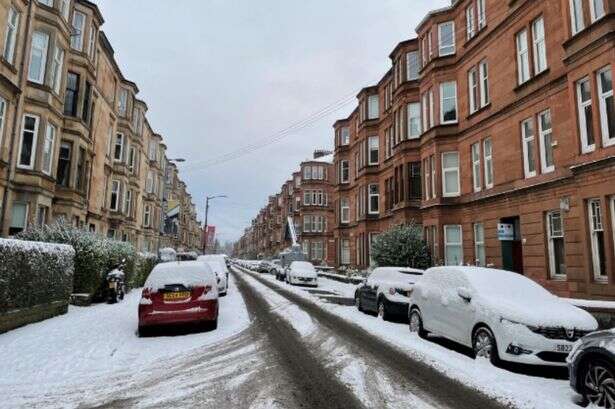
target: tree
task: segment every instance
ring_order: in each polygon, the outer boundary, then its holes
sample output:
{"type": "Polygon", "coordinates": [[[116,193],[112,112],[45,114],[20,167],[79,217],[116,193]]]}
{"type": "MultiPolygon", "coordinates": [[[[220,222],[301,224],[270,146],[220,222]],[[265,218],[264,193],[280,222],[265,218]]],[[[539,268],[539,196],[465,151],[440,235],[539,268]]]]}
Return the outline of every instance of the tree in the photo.
{"type": "Polygon", "coordinates": [[[377,236],[372,244],[371,256],[377,266],[385,266],[408,267],[423,269],[431,267],[431,260],[429,248],[423,238],[422,227],[412,221],[408,224],[404,224],[396,226],[385,232],[377,236]]]}

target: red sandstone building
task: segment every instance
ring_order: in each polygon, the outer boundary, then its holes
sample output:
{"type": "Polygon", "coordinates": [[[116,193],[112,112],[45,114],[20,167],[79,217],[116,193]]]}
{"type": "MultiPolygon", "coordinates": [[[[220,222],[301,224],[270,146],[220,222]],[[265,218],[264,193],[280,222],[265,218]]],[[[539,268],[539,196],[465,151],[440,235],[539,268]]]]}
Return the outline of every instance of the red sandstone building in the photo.
{"type": "Polygon", "coordinates": [[[615,296],[615,113],[612,78],[615,67],[615,0],[461,0],[427,14],[416,29],[417,37],[398,44],[390,54],[392,67],[377,84],[364,88],[358,95],[358,106],[349,117],[335,122],[335,173],[334,222],[335,264],[364,269],[370,266],[370,244],[378,234],[393,225],[414,221],[423,226],[425,237],[432,251],[433,264],[475,264],[507,269],[527,275],[560,295],[591,298],[611,298],[615,296]]]}

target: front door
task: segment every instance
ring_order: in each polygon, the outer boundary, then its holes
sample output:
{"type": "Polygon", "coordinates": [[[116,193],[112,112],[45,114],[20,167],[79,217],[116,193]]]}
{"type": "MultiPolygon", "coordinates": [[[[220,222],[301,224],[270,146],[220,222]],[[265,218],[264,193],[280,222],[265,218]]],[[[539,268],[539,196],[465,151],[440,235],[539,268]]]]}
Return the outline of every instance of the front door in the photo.
{"type": "Polygon", "coordinates": [[[500,236],[502,253],[502,266],[504,270],[516,272],[520,274],[524,274],[523,257],[523,253],[520,226],[520,217],[513,217],[511,218],[507,218],[501,219],[500,223],[510,225],[512,225],[513,231],[513,237],[504,239],[500,236]]]}

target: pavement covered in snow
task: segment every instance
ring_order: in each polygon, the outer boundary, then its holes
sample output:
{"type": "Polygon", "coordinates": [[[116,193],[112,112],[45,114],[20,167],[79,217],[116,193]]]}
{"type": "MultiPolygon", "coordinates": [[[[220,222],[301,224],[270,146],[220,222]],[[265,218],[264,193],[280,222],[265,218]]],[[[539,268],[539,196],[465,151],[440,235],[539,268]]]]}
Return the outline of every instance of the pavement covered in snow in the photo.
{"type": "MultiPolygon", "coordinates": [[[[380,338],[397,347],[400,351],[426,363],[452,378],[483,392],[505,404],[521,408],[550,409],[579,408],[575,403],[577,396],[570,388],[567,380],[562,378],[563,369],[552,369],[540,368],[535,371],[527,367],[513,367],[513,371],[495,367],[485,360],[476,360],[469,356],[470,351],[438,338],[424,340],[409,332],[406,324],[386,322],[376,317],[359,312],[356,308],[329,303],[310,293],[310,289],[293,286],[275,280],[275,276],[261,275],[260,277],[280,287],[290,291],[316,304],[325,310],[357,325],[370,334],[380,338]]],[[[355,285],[342,283],[331,280],[319,278],[319,290],[328,290],[353,297],[355,285]]]]}

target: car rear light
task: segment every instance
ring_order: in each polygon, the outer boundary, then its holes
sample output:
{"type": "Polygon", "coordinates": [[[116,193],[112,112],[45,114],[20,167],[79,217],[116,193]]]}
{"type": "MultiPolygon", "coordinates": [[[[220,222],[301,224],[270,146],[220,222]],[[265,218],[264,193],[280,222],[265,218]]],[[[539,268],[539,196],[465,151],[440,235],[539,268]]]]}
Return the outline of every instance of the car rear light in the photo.
{"type": "Polygon", "coordinates": [[[149,288],[144,288],[142,291],[142,298],[148,299],[151,298],[151,293],[149,288]]]}

